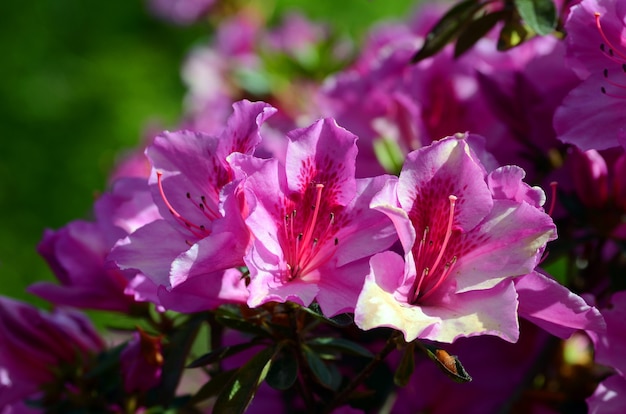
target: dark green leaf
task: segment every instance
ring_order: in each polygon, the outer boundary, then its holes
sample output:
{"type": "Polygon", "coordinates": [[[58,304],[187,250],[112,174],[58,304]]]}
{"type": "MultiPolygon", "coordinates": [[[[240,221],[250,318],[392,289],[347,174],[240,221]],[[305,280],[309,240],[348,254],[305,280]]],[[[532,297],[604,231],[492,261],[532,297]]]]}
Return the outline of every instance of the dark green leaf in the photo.
{"type": "Polygon", "coordinates": [[[460,56],[471,48],[493,28],[506,14],[505,12],[495,12],[493,13],[487,14],[473,21],[467,25],[459,35],[455,45],[454,56],[459,57],[460,56]]]}
{"type": "Polygon", "coordinates": [[[269,336],[269,332],[258,325],[248,321],[237,312],[227,307],[220,307],[216,312],[216,321],[225,326],[239,331],[248,333],[259,336],[269,336]]]}
{"type": "Polygon", "coordinates": [[[186,360],[199,328],[206,319],[206,314],[200,313],[191,316],[182,324],[178,327],[170,337],[169,343],[164,348],[164,362],[162,368],[162,375],[160,383],[157,388],[153,390],[150,398],[156,402],[150,405],[161,405],[168,406],[174,397],[177,388],[184,369],[186,360]]]}
{"type": "Polygon", "coordinates": [[[337,351],[370,358],[373,357],[372,353],[367,349],[360,345],[349,340],[341,338],[323,337],[317,337],[319,338],[314,338],[307,342],[307,345],[316,350],[324,352],[333,351],[337,352],[337,351]]]}
{"type": "Polygon", "coordinates": [[[435,362],[440,369],[450,377],[457,382],[463,383],[472,381],[471,377],[467,372],[462,365],[457,356],[448,354],[447,351],[432,345],[429,345],[418,342],[413,342],[417,345],[426,353],[429,358],[435,362]]]}
{"type": "Polygon", "coordinates": [[[464,28],[474,19],[475,14],[479,12],[487,3],[482,3],[477,0],[465,0],[452,8],[438,21],[428,34],[422,47],[412,58],[411,62],[415,63],[428,57],[432,56],[438,52],[459,35],[464,28]]]}
{"type": "Polygon", "coordinates": [[[508,50],[519,45],[524,41],[525,41],[528,35],[528,32],[520,22],[514,19],[513,19],[506,22],[502,29],[501,29],[497,44],[497,49],[501,51],[508,50]]]}
{"type": "Polygon", "coordinates": [[[191,405],[197,404],[201,402],[219,394],[228,382],[232,380],[238,369],[231,369],[233,370],[223,371],[216,375],[212,376],[211,380],[204,384],[196,393],[192,398],[191,405]]]}
{"type": "Polygon", "coordinates": [[[263,381],[268,372],[271,360],[275,352],[275,347],[268,347],[257,354],[249,361],[237,370],[236,374],[230,379],[218,397],[213,408],[213,413],[218,414],[235,414],[244,412],[252,400],[260,383],[263,381]]]}
{"type": "Polygon", "coordinates": [[[317,318],[324,321],[332,324],[336,326],[342,327],[347,326],[353,323],[353,317],[346,313],[336,315],[330,318],[328,318],[323,314],[319,305],[317,302],[313,302],[309,307],[302,307],[302,309],[317,318]]]}
{"type": "Polygon", "coordinates": [[[198,367],[205,366],[212,363],[223,360],[223,359],[236,354],[258,344],[258,341],[252,340],[251,341],[236,345],[223,347],[210,352],[198,358],[189,364],[186,368],[194,368],[198,367]]]}
{"type": "Polygon", "coordinates": [[[273,388],[280,390],[285,390],[291,387],[296,382],[298,371],[298,364],[297,359],[293,353],[288,351],[286,351],[279,354],[275,360],[273,360],[266,378],[266,382],[273,388]]]}
{"type": "Polygon", "coordinates": [[[337,380],[333,377],[333,373],[328,366],[320,357],[314,350],[304,345],[303,350],[308,364],[315,377],[318,379],[321,384],[331,389],[335,389],[333,387],[337,380]]]}
{"type": "Polygon", "coordinates": [[[394,375],[394,383],[399,386],[403,387],[407,385],[413,373],[415,364],[414,357],[414,343],[412,342],[406,346],[399,365],[394,375]]]}
{"type": "Polygon", "coordinates": [[[514,0],[518,12],[526,24],[535,32],[540,35],[546,35],[553,32],[556,26],[557,18],[556,8],[553,0],[514,0]]]}

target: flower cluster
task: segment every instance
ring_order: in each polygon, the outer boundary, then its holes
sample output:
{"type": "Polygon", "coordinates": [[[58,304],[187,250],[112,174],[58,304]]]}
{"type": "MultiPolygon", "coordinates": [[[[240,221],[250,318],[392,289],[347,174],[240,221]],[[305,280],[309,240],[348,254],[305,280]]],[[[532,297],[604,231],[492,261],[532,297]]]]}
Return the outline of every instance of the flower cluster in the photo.
{"type": "MultiPolygon", "coordinates": [[[[626,119],[621,107],[626,81],[626,6],[620,0],[585,0],[558,13],[550,0],[543,1],[567,33],[566,39],[539,35],[503,52],[503,34],[516,22],[493,2],[467,0],[463,5],[487,13],[469,23],[477,33],[460,32],[456,47],[431,44],[461,16],[462,6],[446,13],[437,5],[424,5],[411,21],[376,27],[351,60],[344,40],[298,15],[289,15],[279,27],[267,30],[253,9],[243,8],[219,25],[211,43],[192,51],[183,71],[189,90],[185,115],[178,128],[158,134],[113,172],[113,185],[95,201],[93,220],[76,220],[57,230],[46,230],[37,249],[59,281],[34,283],[28,291],[55,305],[52,313],[0,296],[0,413],[30,412],[269,412],[500,412],[507,409],[554,412],[588,407],[591,413],[622,412],[626,407],[625,324],[626,187],[622,173],[626,167],[626,119]],[[124,316],[104,339],[78,309],[108,311],[124,316]]],[[[211,1],[179,1],[167,6],[155,0],[152,7],[175,22],[190,23],[217,6],[211,1]]],[[[526,29],[540,34],[545,28],[521,9],[514,16],[530,19],[526,29]]]]}

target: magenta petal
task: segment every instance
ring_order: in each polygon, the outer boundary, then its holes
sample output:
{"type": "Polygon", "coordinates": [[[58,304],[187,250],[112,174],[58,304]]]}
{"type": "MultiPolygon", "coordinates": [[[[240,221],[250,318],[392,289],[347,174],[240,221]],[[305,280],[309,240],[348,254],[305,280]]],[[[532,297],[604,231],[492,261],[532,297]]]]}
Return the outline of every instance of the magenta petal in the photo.
{"type": "Polygon", "coordinates": [[[204,134],[190,131],[179,131],[177,132],[165,132],[155,138],[154,143],[146,149],[146,153],[152,164],[153,170],[149,181],[154,201],[164,219],[169,221],[187,237],[189,230],[174,218],[167,203],[171,205],[175,211],[191,223],[198,226],[203,225],[209,229],[212,219],[219,216],[219,189],[229,181],[229,174],[223,162],[216,155],[219,139],[204,134]],[[162,174],[162,195],[158,183],[157,172],[162,174]],[[204,211],[198,207],[201,201],[205,205],[204,211]]]}
{"type": "Polygon", "coordinates": [[[613,375],[599,384],[594,394],[586,400],[589,408],[589,414],[621,414],[626,412],[626,378],[619,375],[613,375]]]}
{"type": "Polygon", "coordinates": [[[523,169],[517,166],[503,166],[492,171],[487,178],[487,182],[492,193],[495,199],[502,199],[520,202],[526,202],[534,207],[539,208],[543,206],[546,200],[545,192],[539,187],[532,187],[522,181],[526,174],[523,169]]]}
{"type": "Polygon", "coordinates": [[[139,229],[129,236],[119,242],[113,249],[108,258],[117,264],[121,269],[133,269],[138,270],[151,279],[156,285],[171,286],[170,279],[170,271],[171,263],[183,252],[187,251],[189,247],[174,228],[164,220],[158,220],[139,229]]]}
{"type": "Polygon", "coordinates": [[[553,124],[559,138],[562,142],[573,144],[584,150],[596,149],[601,150],[621,145],[619,140],[626,132],[626,111],[623,110],[625,100],[608,97],[600,92],[604,80],[600,73],[589,77],[579,86],[572,90],[555,113],[553,124]],[[598,136],[599,130],[603,132],[598,136]]]}
{"type": "Polygon", "coordinates": [[[358,296],[362,288],[365,278],[369,271],[369,257],[332,270],[332,277],[322,277],[318,283],[319,288],[319,292],[316,298],[324,315],[331,317],[340,313],[350,312],[354,312],[358,296]]]}
{"type": "Polygon", "coordinates": [[[247,243],[247,238],[242,238],[240,233],[221,232],[216,233],[204,238],[193,245],[187,250],[179,255],[171,264],[170,283],[172,287],[176,287],[190,278],[207,275],[216,271],[243,265],[243,256],[245,247],[247,243]]]}
{"type": "MultiPolygon", "coordinates": [[[[84,309],[95,309],[124,312],[129,310],[133,302],[132,297],[124,294],[124,290],[122,286],[115,290],[105,290],[101,289],[95,283],[87,286],[63,286],[48,282],[36,282],[28,287],[27,291],[32,294],[36,295],[52,303],[84,309]]],[[[108,277],[105,275],[101,274],[93,276],[108,277]]]]}
{"type": "Polygon", "coordinates": [[[623,357],[626,355],[626,291],[620,291],[613,294],[610,307],[602,310],[602,314],[606,323],[606,334],[592,335],[596,349],[596,362],[613,367],[623,376],[626,376],[626,358],[623,357]]]}
{"type": "Polygon", "coordinates": [[[567,338],[578,330],[602,332],[606,329],[604,319],[597,309],[588,305],[580,296],[576,295],[554,280],[538,272],[532,272],[515,280],[515,286],[519,296],[519,315],[552,334],[561,338],[567,338]]]}
{"type": "Polygon", "coordinates": [[[357,150],[355,143],[357,138],[354,134],[338,126],[333,119],[327,118],[318,121],[306,128],[291,131],[288,135],[291,141],[287,149],[286,170],[287,181],[290,191],[303,194],[311,182],[324,183],[324,196],[330,204],[346,205],[355,197],[355,161],[357,150]]]}
{"type": "Polygon", "coordinates": [[[520,276],[531,272],[537,264],[538,254],[546,243],[556,237],[555,225],[550,217],[536,208],[526,203],[518,203],[507,200],[495,200],[493,208],[489,215],[477,229],[477,233],[468,242],[474,243],[473,249],[469,251],[460,258],[453,272],[458,283],[457,291],[462,292],[471,289],[489,288],[504,279],[513,276],[520,276]]]}
{"type": "Polygon", "coordinates": [[[170,290],[162,286],[159,290],[158,295],[160,304],[166,309],[180,312],[189,313],[215,309],[221,305],[227,303],[246,303],[248,296],[248,292],[246,288],[245,281],[240,271],[235,269],[228,269],[224,271],[216,271],[211,274],[207,274],[203,277],[195,277],[187,280],[170,290]]]}
{"type": "Polygon", "coordinates": [[[251,155],[256,147],[261,143],[260,127],[270,117],[278,111],[265,102],[251,102],[247,100],[242,100],[233,104],[233,113],[228,119],[226,127],[220,135],[217,154],[223,160],[233,152],[237,152],[251,155]]]}
{"type": "Polygon", "coordinates": [[[485,182],[485,172],[478,160],[474,158],[469,146],[464,139],[448,138],[408,154],[399,179],[398,190],[398,198],[403,209],[411,214],[414,209],[418,216],[415,220],[421,220],[420,213],[425,211],[440,210],[445,211],[449,209],[449,196],[454,194],[458,199],[455,215],[455,224],[467,232],[482,220],[489,211],[493,203],[491,194],[485,182]]]}
{"type": "Polygon", "coordinates": [[[337,266],[341,266],[352,261],[373,255],[391,246],[397,239],[397,234],[390,220],[380,212],[369,208],[372,198],[382,190],[387,187],[389,182],[396,182],[396,177],[383,175],[376,177],[357,180],[357,195],[346,208],[352,218],[352,222],[348,224],[337,233],[337,243],[335,257],[337,266]]]}

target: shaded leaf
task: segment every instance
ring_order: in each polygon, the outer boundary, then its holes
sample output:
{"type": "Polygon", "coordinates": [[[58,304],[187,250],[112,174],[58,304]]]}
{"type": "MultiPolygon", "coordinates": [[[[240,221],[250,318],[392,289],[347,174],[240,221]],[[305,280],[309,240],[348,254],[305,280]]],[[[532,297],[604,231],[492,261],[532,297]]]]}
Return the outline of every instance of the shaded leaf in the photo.
{"type": "Polygon", "coordinates": [[[328,366],[320,357],[316,352],[307,346],[303,346],[303,350],[305,355],[306,360],[311,370],[320,383],[328,388],[333,389],[333,385],[336,383],[336,379],[333,378],[333,373],[328,367],[328,366]]]}
{"type": "Polygon", "coordinates": [[[466,26],[459,35],[455,45],[454,56],[459,57],[460,56],[471,48],[493,28],[506,14],[505,12],[495,12],[493,13],[487,14],[473,21],[466,26]]]}
{"type": "Polygon", "coordinates": [[[331,351],[336,351],[348,353],[354,355],[372,358],[373,354],[369,350],[354,342],[343,338],[323,337],[310,339],[307,343],[310,347],[318,351],[326,352],[331,351]]]}
{"type": "Polygon", "coordinates": [[[400,362],[395,372],[394,377],[394,383],[399,386],[403,387],[407,385],[413,373],[415,364],[414,353],[414,348],[415,346],[413,342],[410,342],[405,349],[400,362]]]}
{"type": "Polygon", "coordinates": [[[228,307],[220,307],[216,312],[215,318],[218,323],[235,330],[248,333],[259,336],[270,336],[269,332],[258,325],[248,321],[240,314],[236,311],[228,307]]]}
{"type": "Polygon", "coordinates": [[[231,369],[233,370],[223,371],[216,375],[212,376],[211,380],[204,384],[196,393],[192,398],[190,402],[192,406],[217,395],[221,392],[228,382],[232,380],[238,369],[231,369]]]}
{"type": "Polygon", "coordinates": [[[556,7],[553,0],[514,0],[518,12],[526,24],[535,32],[540,35],[546,35],[553,32],[557,23],[557,18],[556,7]]]}
{"type": "Polygon", "coordinates": [[[258,341],[252,340],[251,341],[231,346],[227,346],[217,349],[199,357],[188,365],[187,368],[194,368],[204,366],[215,362],[220,361],[230,356],[234,355],[247,349],[258,344],[258,341]]]}
{"type": "Polygon", "coordinates": [[[437,53],[460,34],[463,29],[474,19],[475,14],[479,12],[486,4],[482,3],[477,0],[465,0],[452,8],[438,21],[428,34],[422,47],[411,59],[411,63],[416,63],[437,53]]]}
{"type": "Polygon", "coordinates": [[[230,379],[218,396],[213,409],[213,413],[220,414],[220,413],[229,414],[243,413],[251,402],[260,384],[265,378],[269,369],[272,357],[275,353],[275,347],[268,347],[258,353],[244,365],[238,369],[234,376],[230,379]]]}
{"type": "Polygon", "coordinates": [[[296,381],[298,373],[298,364],[296,356],[291,352],[288,351],[279,353],[275,360],[273,360],[266,378],[266,382],[273,388],[280,390],[285,390],[291,387],[296,381]]]}
{"type": "Polygon", "coordinates": [[[155,389],[151,390],[150,399],[154,400],[160,404],[167,407],[174,398],[177,388],[184,369],[186,360],[197,333],[201,325],[206,319],[206,313],[199,313],[193,315],[184,323],[177,327],[169,339],[169,343],[164,348],[164,362],[162,368],[162,374],[160,383],[155,389]]]}
{"type": "Polygon", "coordinates": [[[519,20],[511,19],[505,23],[500,32],[497,44],[497,50],[502,51],[508,50],[519,45],[526,40],[528,35],[528,31],[524,27],[519,20]]]}
{"type": "Polygon", "coordinates": [[[347,313],[339,314],[329,318],[324,315],[323,314],[319,305],[317,302],[313,302],[309,307],[302,307],[301,309],[319,319],[336,326],[343,327],[353,324],[353,319],[351,315],[347,313]]]}

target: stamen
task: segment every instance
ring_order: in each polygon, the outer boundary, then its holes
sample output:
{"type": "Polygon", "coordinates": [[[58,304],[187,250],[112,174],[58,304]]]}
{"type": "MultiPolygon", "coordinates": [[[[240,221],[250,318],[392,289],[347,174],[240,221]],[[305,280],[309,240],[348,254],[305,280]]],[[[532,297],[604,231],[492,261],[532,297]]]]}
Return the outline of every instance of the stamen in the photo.
{"type": "Polygon", "coordinates": [[[433,272],[436,269],[444,253],[452,233],[452,226],[454,218],[454,210],[457,198],[456,196],[450,194],[449,198],[450,202],[450,208],[448,224],[445,237],[442,245],[440,249],[439,254],[432,268],[433,272]]]}
{"type": "Polygon", "coordinates": [[[288,281],[292,280],[302,275],[305,275],[327,262],[334,256],[335,250],[332,248],[325,248],[325,240],[333,240],[335,247],[339,241],[336,237],[332,238],[332,229],[335,219],[335,214],[331,212],[327,223],[324,230],[316,229],[317,223],[320,217],[321,204],[322,198],[323,184],[315,184],[315,195],[314,203],[311,206],[312,213],[310,214],[301,228],[302,232],[296,234],[296,228],[297,224],[295,223],[296,209],[289,215],[285,215],[283,232],[285,239],[284,251],[287,264],[288,275],[286,276],[288,281]]]}
{"type": "Polygon", "coordinates": [[[437,277],[437,270],[447,249],[453,231],[452,228],[454,221],[454,214],[457,198],[455,195],[449,195],[450,207],[445,235],[436,258],[431,266],[427,266],[426,259],[429,255],[425,247],[427,245],[429,250],[434,244],[433,240],[428,240],[429,226],[425,227],[422,238],[419,244],[416,254],[414,255],[416,268],[422,270],[421,274],[416,279],[409,293],[410,303],[414,304],[428,296],[438,288],[447,278],[457,260],[456,255],[448,262],[444,266],[437,277]],[[434,276],[435,278],[426,283],[425,280],[434,276]]]}
{"type": "MultiPolygon", "coordinates": [[[[610,57],[614,57],[613,51],[619,56],[623,59],[626,59],[626,54],[623,53],[610,42],[604,32],[600,20],[601,15],[598,11],[594,13],[595,18],[596,26],[602,38],[609,48],[609,52],[610,57]]],[[[604,51],[604,48],[601,49],[604,51]]]]}
{"type": "MultiPolygon", "coordinates": [[[[302,246],[306,246],[309,242],[311,238],[317,219],[321,202],[321,193],[324,186],[323,184],[316,184],[316,197],[315,204],[313,207],[313,216],[312,221],[307,228],[303,239],[302,246]]],[[[298,250],[299,254],[302,254],[302,251],[298,250]]]]}
{"type": "MultiPolygon", "coordinates": [[[[172,215],[194,235],[195,237],[202,238],[208,235],[208,232],[204,226],[199,226],[191,222],[183,217],[171,204],[165,194],[162,183],[162,173],[159,171],[156,172],[157,178],[157,183],[161,197],[172,215]]],[[[190,194],[187,192],[187,198],[190,198],[190,194]]]]}

